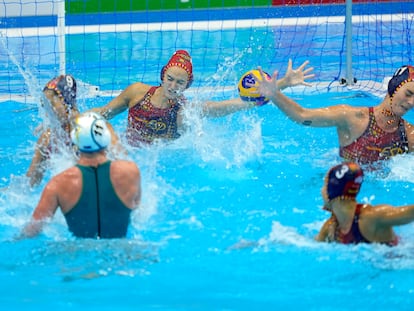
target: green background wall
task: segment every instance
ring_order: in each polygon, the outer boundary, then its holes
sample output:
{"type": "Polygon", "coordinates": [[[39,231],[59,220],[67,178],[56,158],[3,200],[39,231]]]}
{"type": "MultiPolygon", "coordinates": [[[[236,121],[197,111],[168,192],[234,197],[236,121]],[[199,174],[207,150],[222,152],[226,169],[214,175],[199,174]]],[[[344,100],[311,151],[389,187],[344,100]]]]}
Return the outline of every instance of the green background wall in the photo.
{"type": "Polygon", "coordinates": [[[189,0],[188,2],[184,2],[177,0],[66,0],[66,11],[69,13],[85,13],[108,12],[123,12],[134,11],[157,10],[195,9],[234,7],[242,7],[267,6],[271,4],[271,0],[189,0]]]}

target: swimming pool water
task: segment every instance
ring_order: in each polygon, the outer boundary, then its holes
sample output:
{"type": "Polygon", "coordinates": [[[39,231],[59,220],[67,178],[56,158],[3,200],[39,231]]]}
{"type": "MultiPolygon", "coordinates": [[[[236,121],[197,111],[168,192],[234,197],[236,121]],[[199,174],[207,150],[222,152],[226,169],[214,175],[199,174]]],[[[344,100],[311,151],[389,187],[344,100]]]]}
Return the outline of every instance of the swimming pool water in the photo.
{"type": "MultiPolygon", "coordinates": [[[[411,310],[413,306],[414,246],[411,237],[414,229],[411,224],[397,229],[404,242],[396,248],[374,245],[343,246],[315,243],[313,237],[328,214],[321,210],[320,190],[326,169],[338,162],[336,137],[332,130],[304,128],[288,120],[274,106],[270,105],[218,119],[201,119],[190,113],[189,132],[177,141],[138,150],[130,149],[128,155],[140,165],[143,179],[143,198],[140,212],[134,215],[129,239],[108,241],[75,240],[69,236],[62,217],[59,213],[38,239],[15,242],[11,240],[29,218],[42,187],[30,191],[23,176],[31,158],[35,138],[32,133],[39,120],[34,110],[15,112],[21,104],[10,102],[3,103],[2,126],[10,135],[1,141],[2,185],[9,186],[1,191],[0,228],[0,275],[2,291],[1,306],[13,309],[103,310],[119,309],[206,310],[226,309],[233,310],[268,309],[351,310],[411,310]]],[[[388,174],[384,178],[369,173],[358,199],[376,203],[411,204],[413,196],[413,156],[405,155],[388,164],[388,174]]],[[[377,98],[351,92],[323,94],[318,97],[301,95],[296,97],[306,105],[344,101],[354,105],[371,105],[377,103],[377,98]]],[[[126,117],[124,113],[113,121],[115,128],[122,134],[126,117]]],[[[67,161],[54,163],[54,171],[60,171],[67,161]]],[[[100,105],[100,99],[84,105],[100,105]]]]}
{"type": "MultiPolygon", "coordinates": [[[[98,86],[105,91],[118,91],[134,81],[158,84],[160,66],[175,48],[188,48],[193,56],[196,81],[188,96],[195,105],[186,110],[187,132],[179,140],[142,149],[129,148],[129,157],[141,167],[143,192],[141,208],[134,214],[128,240],[74,240],[68,233],[62,216],[58,212],[41,237],[17,242],[13,238],[29,218],[47,179],[72,163],[68,154],[54,156],[50,171],[39,188],[30,189],[24,176],[31,160],[36,139],[35,130],[44,115],[36,100],[44,83],[57,72],[56,55],[45,52],[55,48],[50,37],[15,39],[1,40],[0,63],[5,70],[0,73],[1,89],[19,95],[33,95],[34,102],[1,101],[0,132],[4,135],[0,142],[0,308],[6,310],[146,310],[150,309],[171,310],[414,310],[414,249],[412,224],[397,228],[403,243],[394,249],[378,245],[348,246],[316,243],[312,239],[328,214],[321,209],[320,189],[327,169],[339,161],[337,139],[334,129],[311,129],[292,123],[272,104],[217,119],[201,119],[197,114],[197,104],[211,97],[219,99],[237,96],[236,90],[222,91],[222,87],[234,86],[240,74],[260,63],[266,70],[285,69],[287,58],[292,57],[296,66],[309,58],[317,76],[315,82],[331,82],[343,74],[338,51],[343,52],[343,24],[330,27],[320,25],[305,29],[298,26],[270,29],[149,33],[74,35],[68,37],[68,69],[79,81],[98,86]],[[307,34],[312,34],[314,40],[305,43],[307,34]],[[97,38],[100,49],[93,49],[97,38]],[[218,50],[216,42],[224,44],[218,50]]],[[[359,196],[360,201],[401,205],[414,203],[414,155],[402,155],[390,161],[380,173],[369,173],[359,196]]],[[[360,91],[335,92],[316,88],[315,92],[285,91],[308,108],[343,103],[368,106],[377,104],[381,99],[360,91]]],[[[363,40],[356,42],[361,60],[357,67],[358,78],[380,81],[395,68],[380,67],[370,76],[367,71],[375,61],[372,55],[364,55],[363,40]]],[[[90,97],[81,92],[79,98],[80,111],[106,104],[111,97],[90,97]]],[[[126,112],[111,120],[122,139],[126,124],[126,112]]],[[[407,59],[398,58],[388,42],[381,55],[384,59],[401,62],[407,59]]],[[[405,116],[414,123],[414,111],[405,116]]]]}

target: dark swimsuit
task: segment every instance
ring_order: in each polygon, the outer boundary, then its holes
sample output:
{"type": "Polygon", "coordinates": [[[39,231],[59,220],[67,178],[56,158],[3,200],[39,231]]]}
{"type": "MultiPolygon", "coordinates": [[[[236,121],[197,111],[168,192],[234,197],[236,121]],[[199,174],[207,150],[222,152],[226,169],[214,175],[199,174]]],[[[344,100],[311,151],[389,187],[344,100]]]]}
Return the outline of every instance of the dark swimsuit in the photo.
{"type": "MultiPolygon", "coordinates": [[[[350,230],[345,234],[340,231],[339,226],[337,228],[335,235],[335,240],[340,243],[345,244],[371,243],[373,243],[364,237],[360,231],[359,224],[359,217],[364,204],[357,204],[353,221],[350,230]]],[[[396,237],[394,241],[382,244],[386,244],[390,246],[394,246],[398,244],[398,238],[396,237]]]]}
{"type": "Polygon", "coordinates": [[[75,237],[86,238],[121,238],[126,236],[129,223],[131,210],[120,200],[116,193],[110,180],[110,168],[111,162],[107,161],[96,168],[88,166],[76,165],[82,171],[82,193],[77,203],[68,213],[64,214],[68,227],[75,237]]]}
{"type": "Polygon", "coordinates": [[[352,225],[348,233],[344,234],[339,230],[339,226],[336,234],[336,240],[341,243],[346,244],[371,243],[361,234],[359,227],[359,219],[360,211],[363,205],[358,203],[355,211],[354,220],[353,219],[352,225]]]}
{"type": "Polygon", "coordinates": [[[348,161],[354,161],[363,164],[367,164],[375,162],[379,160],[389,159],[390,157],[408,152],[408,142],[406,134],[404,120],[400,119],[397,130],[390,133],[383,130],[379,127],[375,119],[373,107],[369,107],[369,123],[364,133],[357,139],[349,145],[340,147],[340,156],[348,161]]]}
{"type": "Polygon", "coordinates": [[[178,102],[182,102],[183,98],[166,109],[157,108],[152,105],[151,99],[158,87],[151,87],[140,102],[128,110],[128,122],[126,135],[128,140],[128,143],[133,146],[139,146],[139,143],[150,143],[158,138],[165,139],[175,139],[179,137],[177,121],[178,112],[181,106],[178,102]]]}

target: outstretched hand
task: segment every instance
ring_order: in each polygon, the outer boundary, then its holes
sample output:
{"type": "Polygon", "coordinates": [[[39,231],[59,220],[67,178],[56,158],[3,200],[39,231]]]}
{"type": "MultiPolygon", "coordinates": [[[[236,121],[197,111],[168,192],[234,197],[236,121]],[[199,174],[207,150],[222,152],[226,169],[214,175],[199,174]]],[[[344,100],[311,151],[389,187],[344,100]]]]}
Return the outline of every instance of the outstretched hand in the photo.
{"type": "Polygon", "coordinates": [[[257,81],[256,82],[254,86],[256,87],[257,93],[262,95],[263,96],[268,97],[272,96],[277,92],[280,90],[277,79],[278,73],[277,71],[274,72],[271,78],[266,74],[260,66],[259,65],[258,70],[259,71],[261,76],[261,80],[257,81]]]}
{"type": "Polygon", "coordinates": [[[299,85],[310,86],[312,85],[305,81],[314,77],[315,75],[311,73],[314,67],[306,68],[310,61],[306,61],[303,63],[296,69],[292,69],[292,61],[293,60],[289,59],[286,73],[284,77],[278,80],[278,71],[275,71],[270,79],[260,66],[258,67],[261,77],[261,81],[256,81],[255,86],[258,94],[267,97],[274,96],[276,92],[287,87],[291,87],[299,85]]]}
{"type": "Polygon", "coordinates": [[[304,69],[309,63],[309,61],[306,61],[301,64],[297,69],[293,69],[292,66],[292,61],[293,60],[289,59],[286,73],[283,79],[284,80],[283,82],[285,87],[290,87],[298,85],[310,86],[312,85],[304,80],[307,80],[312,78],[316,75],[311,73],[312,72],[314,68],[312,67],[304,69]]]}

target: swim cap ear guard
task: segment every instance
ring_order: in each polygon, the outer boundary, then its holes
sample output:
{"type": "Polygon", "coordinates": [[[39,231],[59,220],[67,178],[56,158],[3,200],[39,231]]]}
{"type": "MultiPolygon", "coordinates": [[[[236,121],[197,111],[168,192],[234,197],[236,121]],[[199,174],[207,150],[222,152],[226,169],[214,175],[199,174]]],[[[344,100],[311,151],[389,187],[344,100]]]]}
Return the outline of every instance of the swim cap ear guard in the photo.
{"type": "Polygon", "coordinates": [[[47,83],[42,91],[51,90],[55,91],[58,95],[64,99],[65,104],[72,108],[76,107],[76,93],[77,89],[76,80],[70,75],[61,75],[54,78],[47,83]]]}
{"type": "Polygon", "coordinates": [[[396,70],[396,71],[390,80],[388,84],[388,93],[391,98],[397,90],[403,85],[408,82],[410,82],[414,81],[414,67],[409,65],[405,65],[396,70]]]}
{"type": "Polygon", "coordinates": [[[187,51],[183,50],[177,50],[170,59],[166,65],[162,67],[160,75],[161,82],[163,81],[165,73],[169,67],[179,67],[183,69],[187,72],[188,77],[188,81],[186,87],[187,88],[189,88],[193,82],[192,63],[191,57],[187,51]]]}
{"type": "Polygon", "coordinates": [[[355,163],[351,162],[347,162],[336,166],[330,169],[326,176],[325,182],[326,184],[326,191],[327,197],[329,201],[339,197],[349,199],[355,199],[360,190],[363,180],[363,172],[359,165],[355,163]]]}
{"type": "Polygon", "coordinates": [[[98,114],[92,112],[88,112],[79,116],[75,119],[74,126],[71,132],[71,138],[73,143],[78,147],[81,152],[88,153],[96,152],[101,150],[105,148],[110,144],[111,140],[111,134],[107,126],[104,118],[98,114]]]}

